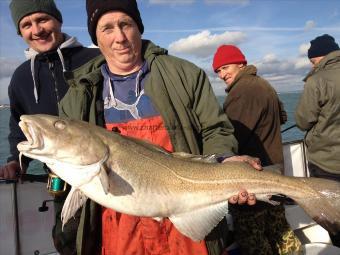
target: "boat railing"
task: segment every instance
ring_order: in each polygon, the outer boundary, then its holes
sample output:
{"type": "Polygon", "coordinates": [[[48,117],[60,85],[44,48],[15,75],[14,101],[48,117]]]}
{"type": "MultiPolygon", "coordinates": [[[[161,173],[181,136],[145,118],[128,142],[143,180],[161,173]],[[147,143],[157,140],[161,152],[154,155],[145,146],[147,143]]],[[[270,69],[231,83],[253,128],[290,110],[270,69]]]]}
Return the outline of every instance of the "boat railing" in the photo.
{"type": "Polygon", "coordinates": [[[50,203],[53,199],[46,190],[46,185],[47,175],[32,175],[26,174],[18,181],[0,180],[0,206],[1,210],[0,219],[0,255],[9,255],[7,254],[20,255],[33,254],[38,255],[57,254],[54,247],[51,233],[54,222],[54,210],[53,203],[50,203]]]}

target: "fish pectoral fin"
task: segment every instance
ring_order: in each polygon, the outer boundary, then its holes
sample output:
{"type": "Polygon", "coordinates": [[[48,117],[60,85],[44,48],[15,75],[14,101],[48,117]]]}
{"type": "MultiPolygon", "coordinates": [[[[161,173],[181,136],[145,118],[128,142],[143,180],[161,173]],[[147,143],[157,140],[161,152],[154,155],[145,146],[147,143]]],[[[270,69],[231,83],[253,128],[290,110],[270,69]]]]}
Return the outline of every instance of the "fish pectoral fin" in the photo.
{"type": "Polygon", "coordinates": [[[109,192],[110,187],[108,175],[106,169],[105,170],[104,166],[101,166],[100,172],[99,173],[99,177],[104,193],[107,195],[109,192]]]}
{"type": "Polygon", "coordinates": [[[170,220],[181,233],[195,241],[199,241],[204,239],[211,231],[223,218],[226,214],[228,210],[228,201],[217,204],[181,214],[169,217],[170,220]]]}
{"type": "Polygon", "coordinates": [[[78,210],[80,208],[84,205],[87,199],[87,198],[80,190],[73,187],[72,187],[64,203],[63,208],[61,213],[62,227],[68,222],[68,220],[74,216],[78,210]]]}

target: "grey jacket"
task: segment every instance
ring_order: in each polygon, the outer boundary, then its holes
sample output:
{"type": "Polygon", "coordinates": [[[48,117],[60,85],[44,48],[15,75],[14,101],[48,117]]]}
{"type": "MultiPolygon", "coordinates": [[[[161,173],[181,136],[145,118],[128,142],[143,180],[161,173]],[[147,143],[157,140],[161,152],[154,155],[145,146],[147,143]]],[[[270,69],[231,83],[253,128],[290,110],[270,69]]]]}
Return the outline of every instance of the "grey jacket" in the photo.
{"type": "Polygon", "coordinates": [[[340,159],[339,155],[340,151],[340,50],[327,54],[307,76],[304,80],[306,83],[295,113],[296,124],[301,130],[306,131],[305,141],[307,146],[308,160],[326,171],[331,173],[340,174],[340,159]]]}

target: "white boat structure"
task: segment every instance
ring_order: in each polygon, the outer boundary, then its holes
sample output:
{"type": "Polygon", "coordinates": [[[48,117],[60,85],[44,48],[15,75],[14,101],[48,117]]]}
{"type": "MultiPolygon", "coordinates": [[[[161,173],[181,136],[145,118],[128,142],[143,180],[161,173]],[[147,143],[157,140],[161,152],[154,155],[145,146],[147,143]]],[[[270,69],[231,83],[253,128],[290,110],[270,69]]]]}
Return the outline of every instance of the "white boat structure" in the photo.
{"type": "MultiPolygon", "coordinates": [[[[9,182],[4,180],[0,182],[0,255],[40,255],[57,254],[54,247],[51,235],[51,231],[54,223],[54,209],[51,201],[52,197],[47,192],[46,187],[46,183],[35,180],[29,180],[18,183],[9,182]]],[[[340,255],[340,249],[332,245],[328,232],[315,222],[297,205],[286,205],[286,216],[289,223],[296,233],[304,245],[305,255],[340,255]]],[[[284,143],[284,157],[285,175],[303,177],[308,177],[309,174],[306,162],[304,142],[301,140],[284,143]]],[[[228,250],[237,254],[237,248],[231,246],[228,250]]],[[[232,220],[229,224],[232,225],[232,220]]]]}
{"type": "Polygon", "coordinates": [[[9,104],[0,104],[0,109],[5,109],[10,108],[9,104]]]}

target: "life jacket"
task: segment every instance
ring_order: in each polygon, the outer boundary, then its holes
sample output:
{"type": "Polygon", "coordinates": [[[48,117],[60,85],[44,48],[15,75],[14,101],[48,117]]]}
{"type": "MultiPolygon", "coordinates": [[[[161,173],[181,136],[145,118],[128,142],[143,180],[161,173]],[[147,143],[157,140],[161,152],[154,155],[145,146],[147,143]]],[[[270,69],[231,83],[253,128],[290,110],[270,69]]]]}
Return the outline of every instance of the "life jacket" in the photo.
{"type": "MultiPolygon", "coordinates": [[[[194,255],[198,254],[203,255],[208,254],[206,246],[204,241],[196,242],[181,234],[174,226],[169,219],[165,219],[159,222],[151,218],[133,216],[117,212],[111,209],[103,208],[102,215],[102,255],[127,255],[131,254],[136,255],[168,255],[194,255]]],[[[169,136],[164,126],[160,116],[150,118],[130,121],[126,123],[112,124],[107,125],[107,129],[117,131],[124,135],[137,138],[141,138],[155,144],[159,145],[172,152],[172,147],[169,136]]]]}

